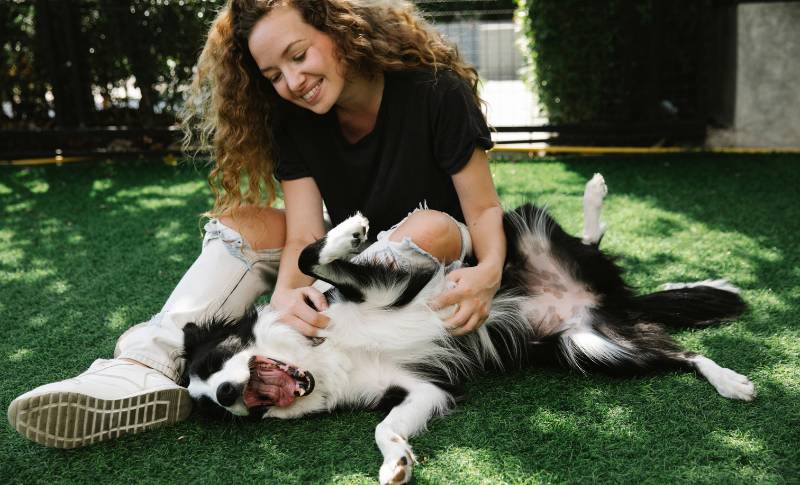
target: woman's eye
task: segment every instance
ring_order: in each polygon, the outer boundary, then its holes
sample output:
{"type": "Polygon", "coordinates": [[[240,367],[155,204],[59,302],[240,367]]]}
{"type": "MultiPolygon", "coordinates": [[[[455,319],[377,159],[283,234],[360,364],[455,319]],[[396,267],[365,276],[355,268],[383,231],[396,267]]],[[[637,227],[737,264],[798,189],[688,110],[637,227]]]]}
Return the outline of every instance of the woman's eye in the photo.
{"type": "Polygon", "coordinates": [[[303,53],[298,56],[294,59],[297,62],[301,62],[305,59],[306,55],[306,54],[305,50],[303,53]]]}
{"type": "Polygon", "coordinates": [[[281,75],[280,73],[268,79],[270,82],[274,84],[278,82],[280,79],[281,75]]]}

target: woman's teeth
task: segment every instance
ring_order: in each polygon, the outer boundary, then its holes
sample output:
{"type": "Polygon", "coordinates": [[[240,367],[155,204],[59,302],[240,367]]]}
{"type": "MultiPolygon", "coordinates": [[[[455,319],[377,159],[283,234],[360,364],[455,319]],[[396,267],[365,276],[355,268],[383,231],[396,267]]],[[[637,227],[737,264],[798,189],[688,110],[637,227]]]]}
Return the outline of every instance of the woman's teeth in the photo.
{"type": "Polygon", "coordinates": [[[321,82],[321,80],[320,80],[311,91],[310,91],[301,97],[305,100],[306,100],[310,99],[318,90],[320,86],[321,82]]]}

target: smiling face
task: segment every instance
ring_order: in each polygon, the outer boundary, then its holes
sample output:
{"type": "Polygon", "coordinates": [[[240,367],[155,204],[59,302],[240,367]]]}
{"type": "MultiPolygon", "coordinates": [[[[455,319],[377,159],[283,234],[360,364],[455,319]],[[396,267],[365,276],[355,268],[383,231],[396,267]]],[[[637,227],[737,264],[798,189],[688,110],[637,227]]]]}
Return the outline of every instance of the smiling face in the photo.
{"type": "Polygon", "coordinates": [[[336,57],[333,39],[304,22],[299,12],[293,8],[284,6],[275,9],[257,23],[248,40],[249,49],[261,72],[273,85],[281,97],[297,105],[319,114],[327,113],[339,100],[348,84],[336,57]]]}

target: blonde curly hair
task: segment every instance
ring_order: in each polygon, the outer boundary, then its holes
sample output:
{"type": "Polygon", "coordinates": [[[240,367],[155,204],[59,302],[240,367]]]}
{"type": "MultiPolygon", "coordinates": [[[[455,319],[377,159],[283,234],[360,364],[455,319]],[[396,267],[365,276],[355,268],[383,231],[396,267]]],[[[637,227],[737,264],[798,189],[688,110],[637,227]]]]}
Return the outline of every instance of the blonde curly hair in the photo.
{"type": "Polygon", "coordinates": [[[296,9],[307,23],[332,38],[336,55],[346,74],[370,77],[383,72],[402,71],[433,68],[453,71],[469,82],[476,104],[485,105],[478,93],[478,73],[463,61],[454,44],[447,42],[423,19],[414,5],[403,0],[231,0],[218,14],[212,23],[206,43],[197,63],[197,70],[182,113],[184,148],[195,147],[215,155],[216,164],[207,178],[216,197],[215,205],[207,215],[215,218],[225,211],[243,205],[272,205],[276,197],[276,184],[272,176],[274,143],[270,128],[275,116],[278,96],[273,86],[260,72],[248,48],[248,39],[258,21],[278,7],[289,6],[296,9]]]}

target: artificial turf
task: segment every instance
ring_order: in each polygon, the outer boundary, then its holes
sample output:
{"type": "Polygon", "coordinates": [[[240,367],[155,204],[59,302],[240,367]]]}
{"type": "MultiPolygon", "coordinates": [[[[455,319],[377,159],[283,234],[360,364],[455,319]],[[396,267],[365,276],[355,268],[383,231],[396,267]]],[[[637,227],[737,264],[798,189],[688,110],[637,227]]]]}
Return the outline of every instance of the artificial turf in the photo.
{"type": "MultiPolygon", "coordinates": [[[[718,328],[674,333],[682,345],[752,378],[759,395],[751,404],[721,398],[708,383],[690,374],[656,375],[630,379],[578,375],[551,369],[530,369],[505,375],[486,375],[468,386],[469,399],[452,416],[431,422],[429,431],[411,440],[420,463],[415,470],[416,483],[800,483],[800,208],[800,157],[789,155],[694,155],[550,158],[493,164],[496,186],[506,208],[528,201],[546,204],[570,233],[581,232],[581,197],[584,185],[596,171],[604,174],[609,188],[602,219],[610,224],[602,248],[621,255],[629,282],[649,292],[666,282],[726,278],[741,288],[750,310],[735,322],[718,328]]],[[[381,458],[372,434],[383,416],[378,412],[352,411],[287,422],[267,421],[249,425],[210,423],[195,415],[179,424],[70,451],[50,449],[25,440],[8,425],[5,414],[11,400],[34,387],[82,373],[95,358],[110,358],[117,338],[125,329],[154,315],[199,252],[201,241],[199,214],[210,208],[212,199],[203,174],[184,164],[175,169],[159,160],[0,168],[0,199],[4,208],[0,230],[0,437],[0,482],[13,484],[56,483],[374,483],[381,458]]]]}

